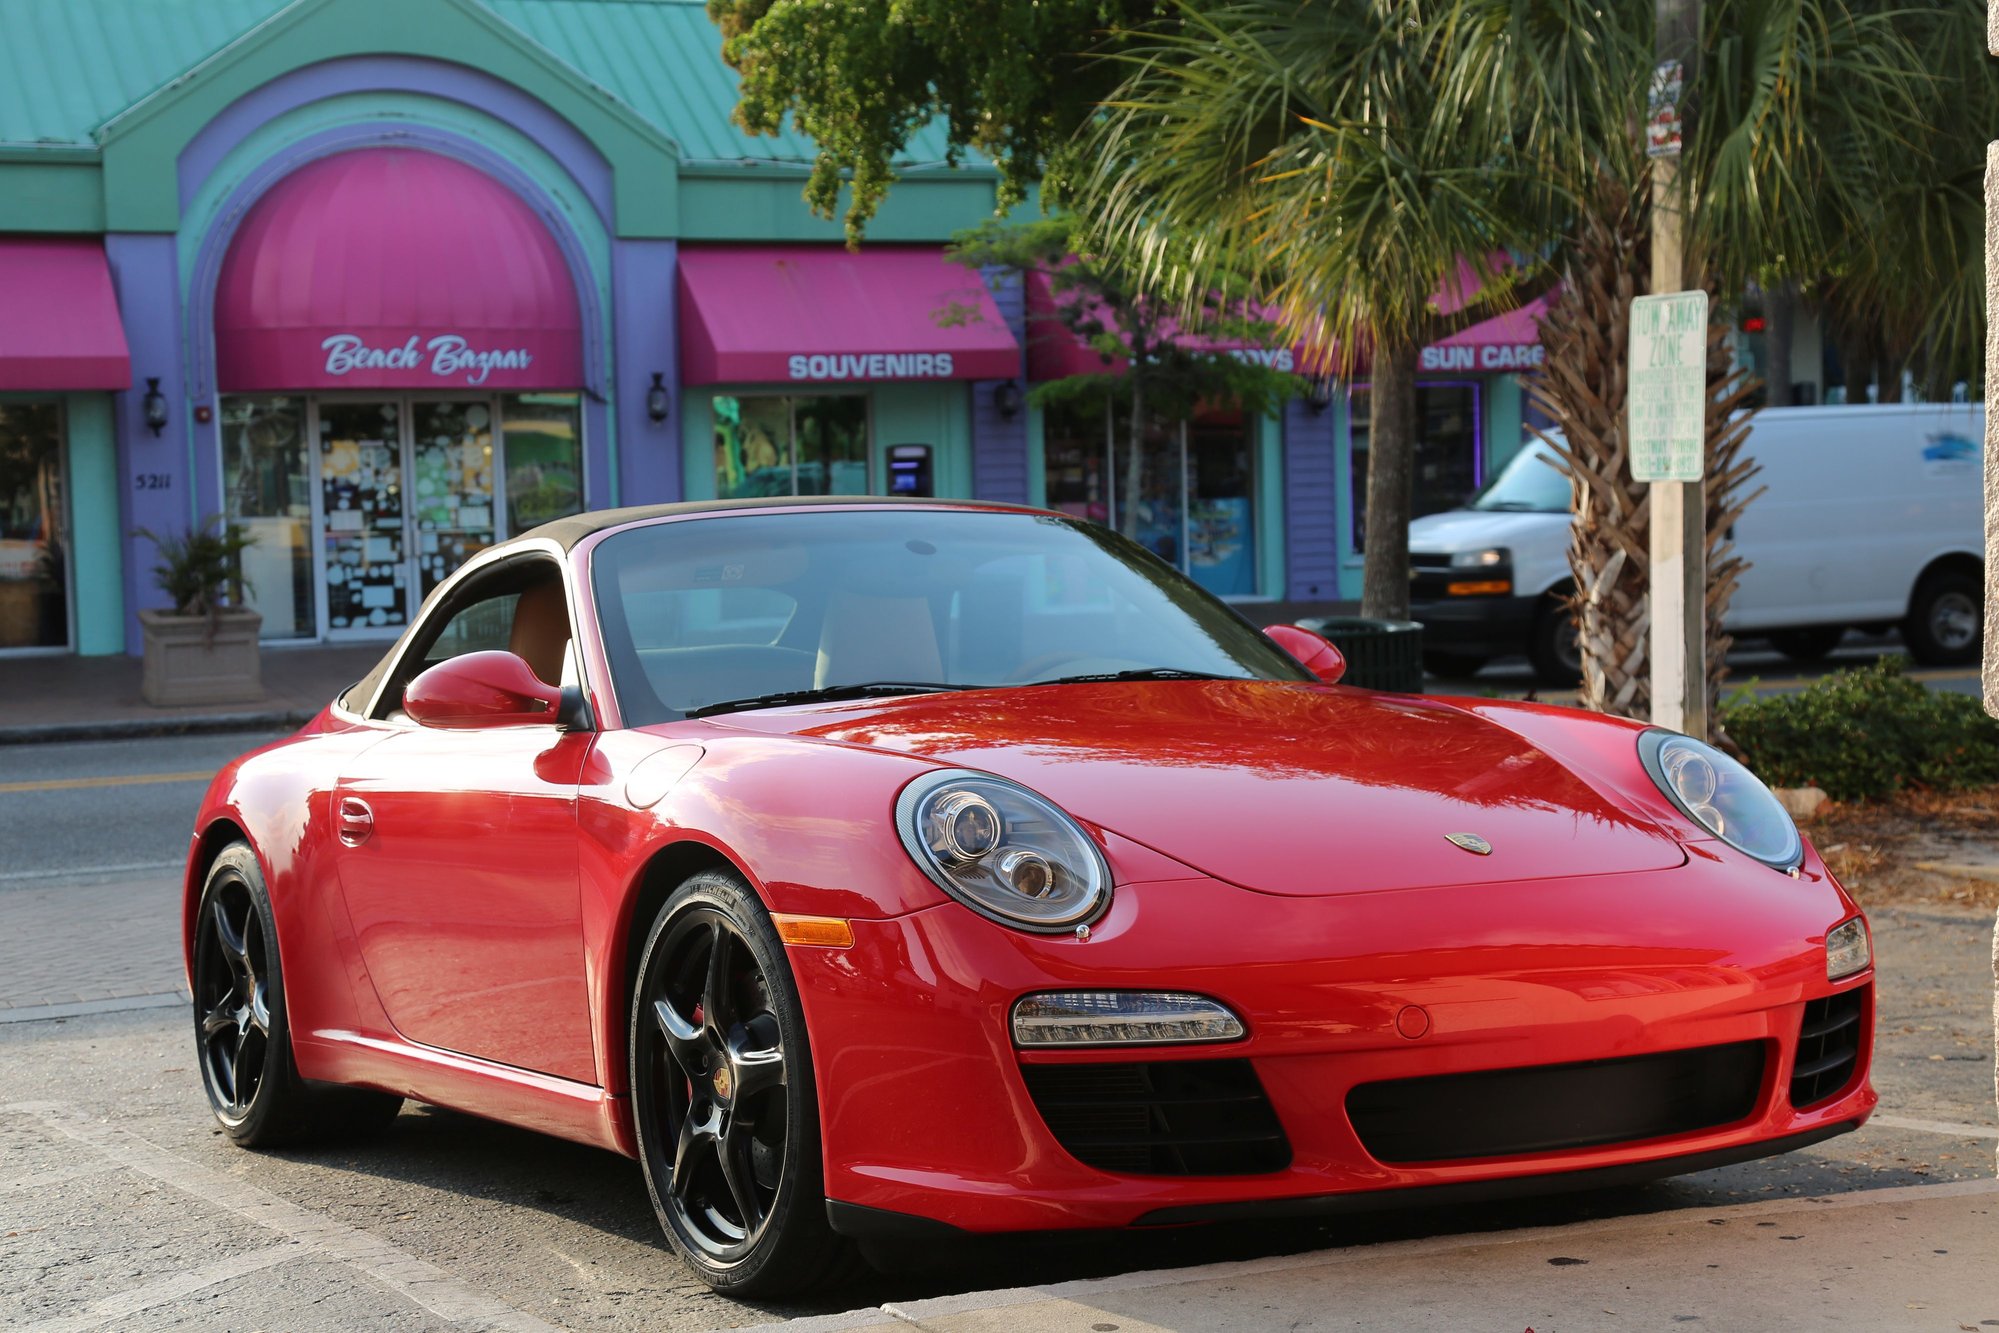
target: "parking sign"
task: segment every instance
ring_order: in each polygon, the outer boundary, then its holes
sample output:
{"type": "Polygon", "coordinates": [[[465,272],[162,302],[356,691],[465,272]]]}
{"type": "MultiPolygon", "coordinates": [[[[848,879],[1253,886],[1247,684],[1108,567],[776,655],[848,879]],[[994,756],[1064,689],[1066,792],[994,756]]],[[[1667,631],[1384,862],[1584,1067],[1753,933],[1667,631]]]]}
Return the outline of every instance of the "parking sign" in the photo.
{"type": "Polygon", "coordinates": [[[1704,455],[1708,294],[1703,290],[1635,298],[1631,316],[1628,373],[1628,422],[1633,480],[1643,482],[1690,482],[1702,479],[1704,455]]]}

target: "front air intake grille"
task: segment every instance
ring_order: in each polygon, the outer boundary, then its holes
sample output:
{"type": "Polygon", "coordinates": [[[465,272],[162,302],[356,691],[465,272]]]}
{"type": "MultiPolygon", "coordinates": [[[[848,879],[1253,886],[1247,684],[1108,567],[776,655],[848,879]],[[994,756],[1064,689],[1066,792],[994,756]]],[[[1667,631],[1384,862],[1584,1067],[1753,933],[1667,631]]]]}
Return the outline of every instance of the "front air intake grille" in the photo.
{"type": "Polygon", "coordinates": [[[1347,1112],[1365,1150],[1384,1163],[1432,1162],[1543,1153],[1649,1139],[1719,1127],[1748,1118],[1755,1108],[1767,1059],[1765,1042],[1752,1041],[1621,1059],[1416,1078],[1359,1085],[1347,1095],[1347,1112]]]}
{"type": "Polygon", "coordinates": [[[1288,1140],[1248,1060],[1235,1059],[1123,1063],[1037,1064],[1020,1067],[1026,1086],[1049,1129],[1064,1148],[1083,1163],[1109,1172],[1169,1175],[1244,1175],[1279,1171],[1291,1162],[1288,1140]]]}
{"type": "Polygon", "coordinates": [[[1790,1100],[1795,1109],[1805,1109],[1830,1099],[1845,1089],[1853,1077],[1858,1062],[1867,987],[1862,987],[1810,1002],[1805,1006],[1790,1087],[1790,1100]]]}

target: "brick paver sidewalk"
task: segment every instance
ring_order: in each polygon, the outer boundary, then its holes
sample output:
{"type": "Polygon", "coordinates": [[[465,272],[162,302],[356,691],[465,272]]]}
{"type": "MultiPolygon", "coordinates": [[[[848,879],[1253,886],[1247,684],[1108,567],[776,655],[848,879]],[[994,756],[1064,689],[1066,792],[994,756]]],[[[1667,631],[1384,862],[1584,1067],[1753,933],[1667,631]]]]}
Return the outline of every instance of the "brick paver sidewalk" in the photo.
{"type": "Polygon", "coordinates": [[[178,881],[170,872],[141,879],[92,884],[37,887],[0,887],[0,1023],[37,1016],[50,1007],[111,1007],[105,1002],[138,1000],[184,994],[185,980],[181,961],[178,881]]]}

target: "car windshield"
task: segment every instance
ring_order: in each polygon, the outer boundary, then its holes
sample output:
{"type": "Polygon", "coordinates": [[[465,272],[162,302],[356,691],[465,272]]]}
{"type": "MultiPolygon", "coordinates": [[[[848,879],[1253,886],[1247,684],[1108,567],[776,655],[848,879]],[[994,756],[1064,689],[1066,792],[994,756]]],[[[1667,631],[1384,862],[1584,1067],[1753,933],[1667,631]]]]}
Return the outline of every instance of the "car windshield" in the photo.
{"type": "Polygon", "coordinates": [[[592,553],[592,583],[609,664],[626,725],[642,726],[687,715],[810,700],[1001,686],[1025,687],[1078,678],[1208,678],[1310,680],[1310,674],[1218,600],[1132,542],[1102,527],[1056,516],[1002,511],[856,508],[718,515],[633,528],[608,536],[592,553]]]}
{"type": "Polygon", "coordinates": [[[1567,513],[1571,507],[1570,482],[1557,468],[1557,458],[1553,449],[1544,441],[1536,439],[1523,448],[1469,504],[1471,510],[1555,513],[1567,513]]]}

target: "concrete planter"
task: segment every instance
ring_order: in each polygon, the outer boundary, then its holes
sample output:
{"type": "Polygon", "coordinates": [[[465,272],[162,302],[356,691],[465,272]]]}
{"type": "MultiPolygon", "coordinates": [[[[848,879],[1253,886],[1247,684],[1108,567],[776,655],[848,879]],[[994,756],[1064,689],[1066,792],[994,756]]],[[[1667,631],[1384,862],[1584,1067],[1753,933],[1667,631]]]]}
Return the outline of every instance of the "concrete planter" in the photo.
{"type": "Polygon", "coordinates": [[[146,703],[161,706],[259,701],[263,696],[258,636],[262,617],[255,611],[226,611],[213,626],[206,617],[179,616],[168,612],[149,610],[139,612],[144,642],[142,696],[146,703]]]}

